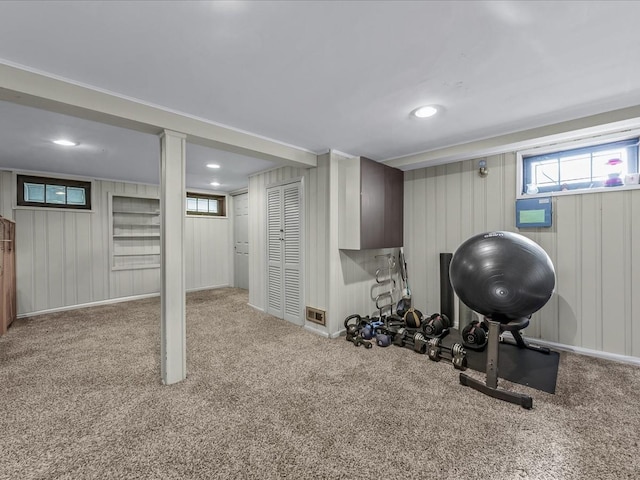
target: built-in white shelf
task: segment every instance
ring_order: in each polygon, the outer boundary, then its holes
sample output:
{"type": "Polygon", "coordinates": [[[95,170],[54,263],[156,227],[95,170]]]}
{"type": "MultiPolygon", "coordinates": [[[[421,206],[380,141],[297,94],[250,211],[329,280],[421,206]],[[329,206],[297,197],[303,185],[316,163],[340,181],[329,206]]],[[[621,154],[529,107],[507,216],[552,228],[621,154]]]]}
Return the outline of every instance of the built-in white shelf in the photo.
{"type": "Polygon", "coordinates": [[[110,237],[111,269],[116,270],[121,270],[145,268],[160,268],[160,227],[159,198],[109,193],[110,219],[110,237]]]}
{"type": "Polygon", "coordinates": [[[115,234],[114,233],[113,238],[123,239],[130,238],[160,238],[160,234],[115,234]]]}

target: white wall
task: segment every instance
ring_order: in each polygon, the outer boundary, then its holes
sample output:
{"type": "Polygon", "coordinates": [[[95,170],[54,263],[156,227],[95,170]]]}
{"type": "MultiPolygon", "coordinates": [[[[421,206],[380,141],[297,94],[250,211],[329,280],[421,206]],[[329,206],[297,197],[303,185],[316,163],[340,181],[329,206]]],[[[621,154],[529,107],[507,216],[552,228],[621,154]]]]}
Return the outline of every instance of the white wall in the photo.
{"type": "Polygon", "coordinates": [[[545,307],[533,316],[527,335],[559,343],[610,353],[640,357],[640,256],[635,252],[640,244],[640,190],[594,193],[553,198],[553,228],[517,230],[515,226],[516,159],[515,152],[486,158],[490,174],[485,178],[478,176],[477,160],[405,172],[405,246],[415,303],[429,305],[429,311],[439,309],[439,252],[453,252],[465,240],[474,234],[494,230],[504,230],[518,232],[539,243],[549,254],[556,268],[557,280],[556,293],[545,307]]]}
{"type": "MultiPolygon", "coordinates": [[[[14,203],[13,174],[3,170],[0,174],[0,212],[11,213],[16,220],[18,313],[23,314],[123,297],[159,292],[159,268],[111,271],[109,259],[109,232],[108,193],[158,196],[158,186],[95,180],[93,187],[93,213],[86,212],[40,209],[21,209],[11,210],[14,203]]],[[[186,288],[191,289],[230,285],[231,232],[229,219],[192,218],[187,216],[185,234],[186,288]]]]}

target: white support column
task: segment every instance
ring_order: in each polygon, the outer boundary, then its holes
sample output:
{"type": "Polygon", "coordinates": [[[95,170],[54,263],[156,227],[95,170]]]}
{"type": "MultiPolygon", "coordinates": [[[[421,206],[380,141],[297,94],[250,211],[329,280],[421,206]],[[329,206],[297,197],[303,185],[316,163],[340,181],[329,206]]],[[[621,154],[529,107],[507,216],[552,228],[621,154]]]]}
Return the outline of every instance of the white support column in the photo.
{"type": "Polygon", "coordinates": [[[185,170],[186,156],[185,151],[186,135],[166,130],[161,135],[161,155],[160,196],[161,218],[161,370],[162,382],[167,385],[186,379],[186,329],[184,249],[185,211],[186,194],[185,189],[185,170]]]}

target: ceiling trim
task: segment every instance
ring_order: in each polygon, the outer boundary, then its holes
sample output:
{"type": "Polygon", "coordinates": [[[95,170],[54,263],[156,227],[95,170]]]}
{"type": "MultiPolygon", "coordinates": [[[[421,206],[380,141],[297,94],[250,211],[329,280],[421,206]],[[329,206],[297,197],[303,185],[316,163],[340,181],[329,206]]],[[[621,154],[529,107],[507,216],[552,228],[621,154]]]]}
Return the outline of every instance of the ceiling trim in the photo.
{"type": "Polygon", "coordinates": [[[11,65],[0,59],[0,99],[47,110],[157,135],[166,129],[187,134],[187,140],[197,144],[276,162],[282,165],[305,167],[314,167],[318,164],[316,154],[307,150],[227,127],[202,119],[165,109],[156,105],[147,104],[140,101],[43,73],[30,70],[22,66],[11,65]]]}
{"type": "Polygon", "coordinates": [[[537,147],[551,145],[593,136],[617,132],[640,127],[640,105],[639,105],[536,128],[457,145],[385,160],[381,162],[405,171],[450,163],[537,147]]]}

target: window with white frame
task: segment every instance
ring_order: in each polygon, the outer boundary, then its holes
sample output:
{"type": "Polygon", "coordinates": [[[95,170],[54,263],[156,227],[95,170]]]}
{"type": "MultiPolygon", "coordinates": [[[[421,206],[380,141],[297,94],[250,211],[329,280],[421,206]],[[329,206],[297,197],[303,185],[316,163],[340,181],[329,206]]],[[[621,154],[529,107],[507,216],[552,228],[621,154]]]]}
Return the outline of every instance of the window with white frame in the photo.
{"type": "Polygon", "coordinates": [[[617,187],[625,185],[625,181],[632,181],[637,184],[638,165],[638,151],[639,137],[577,148],[567,149],[540,154],[522,155],[522,176],[521,195],[564,191],[587,190],[596,188],[617,187]]]}

